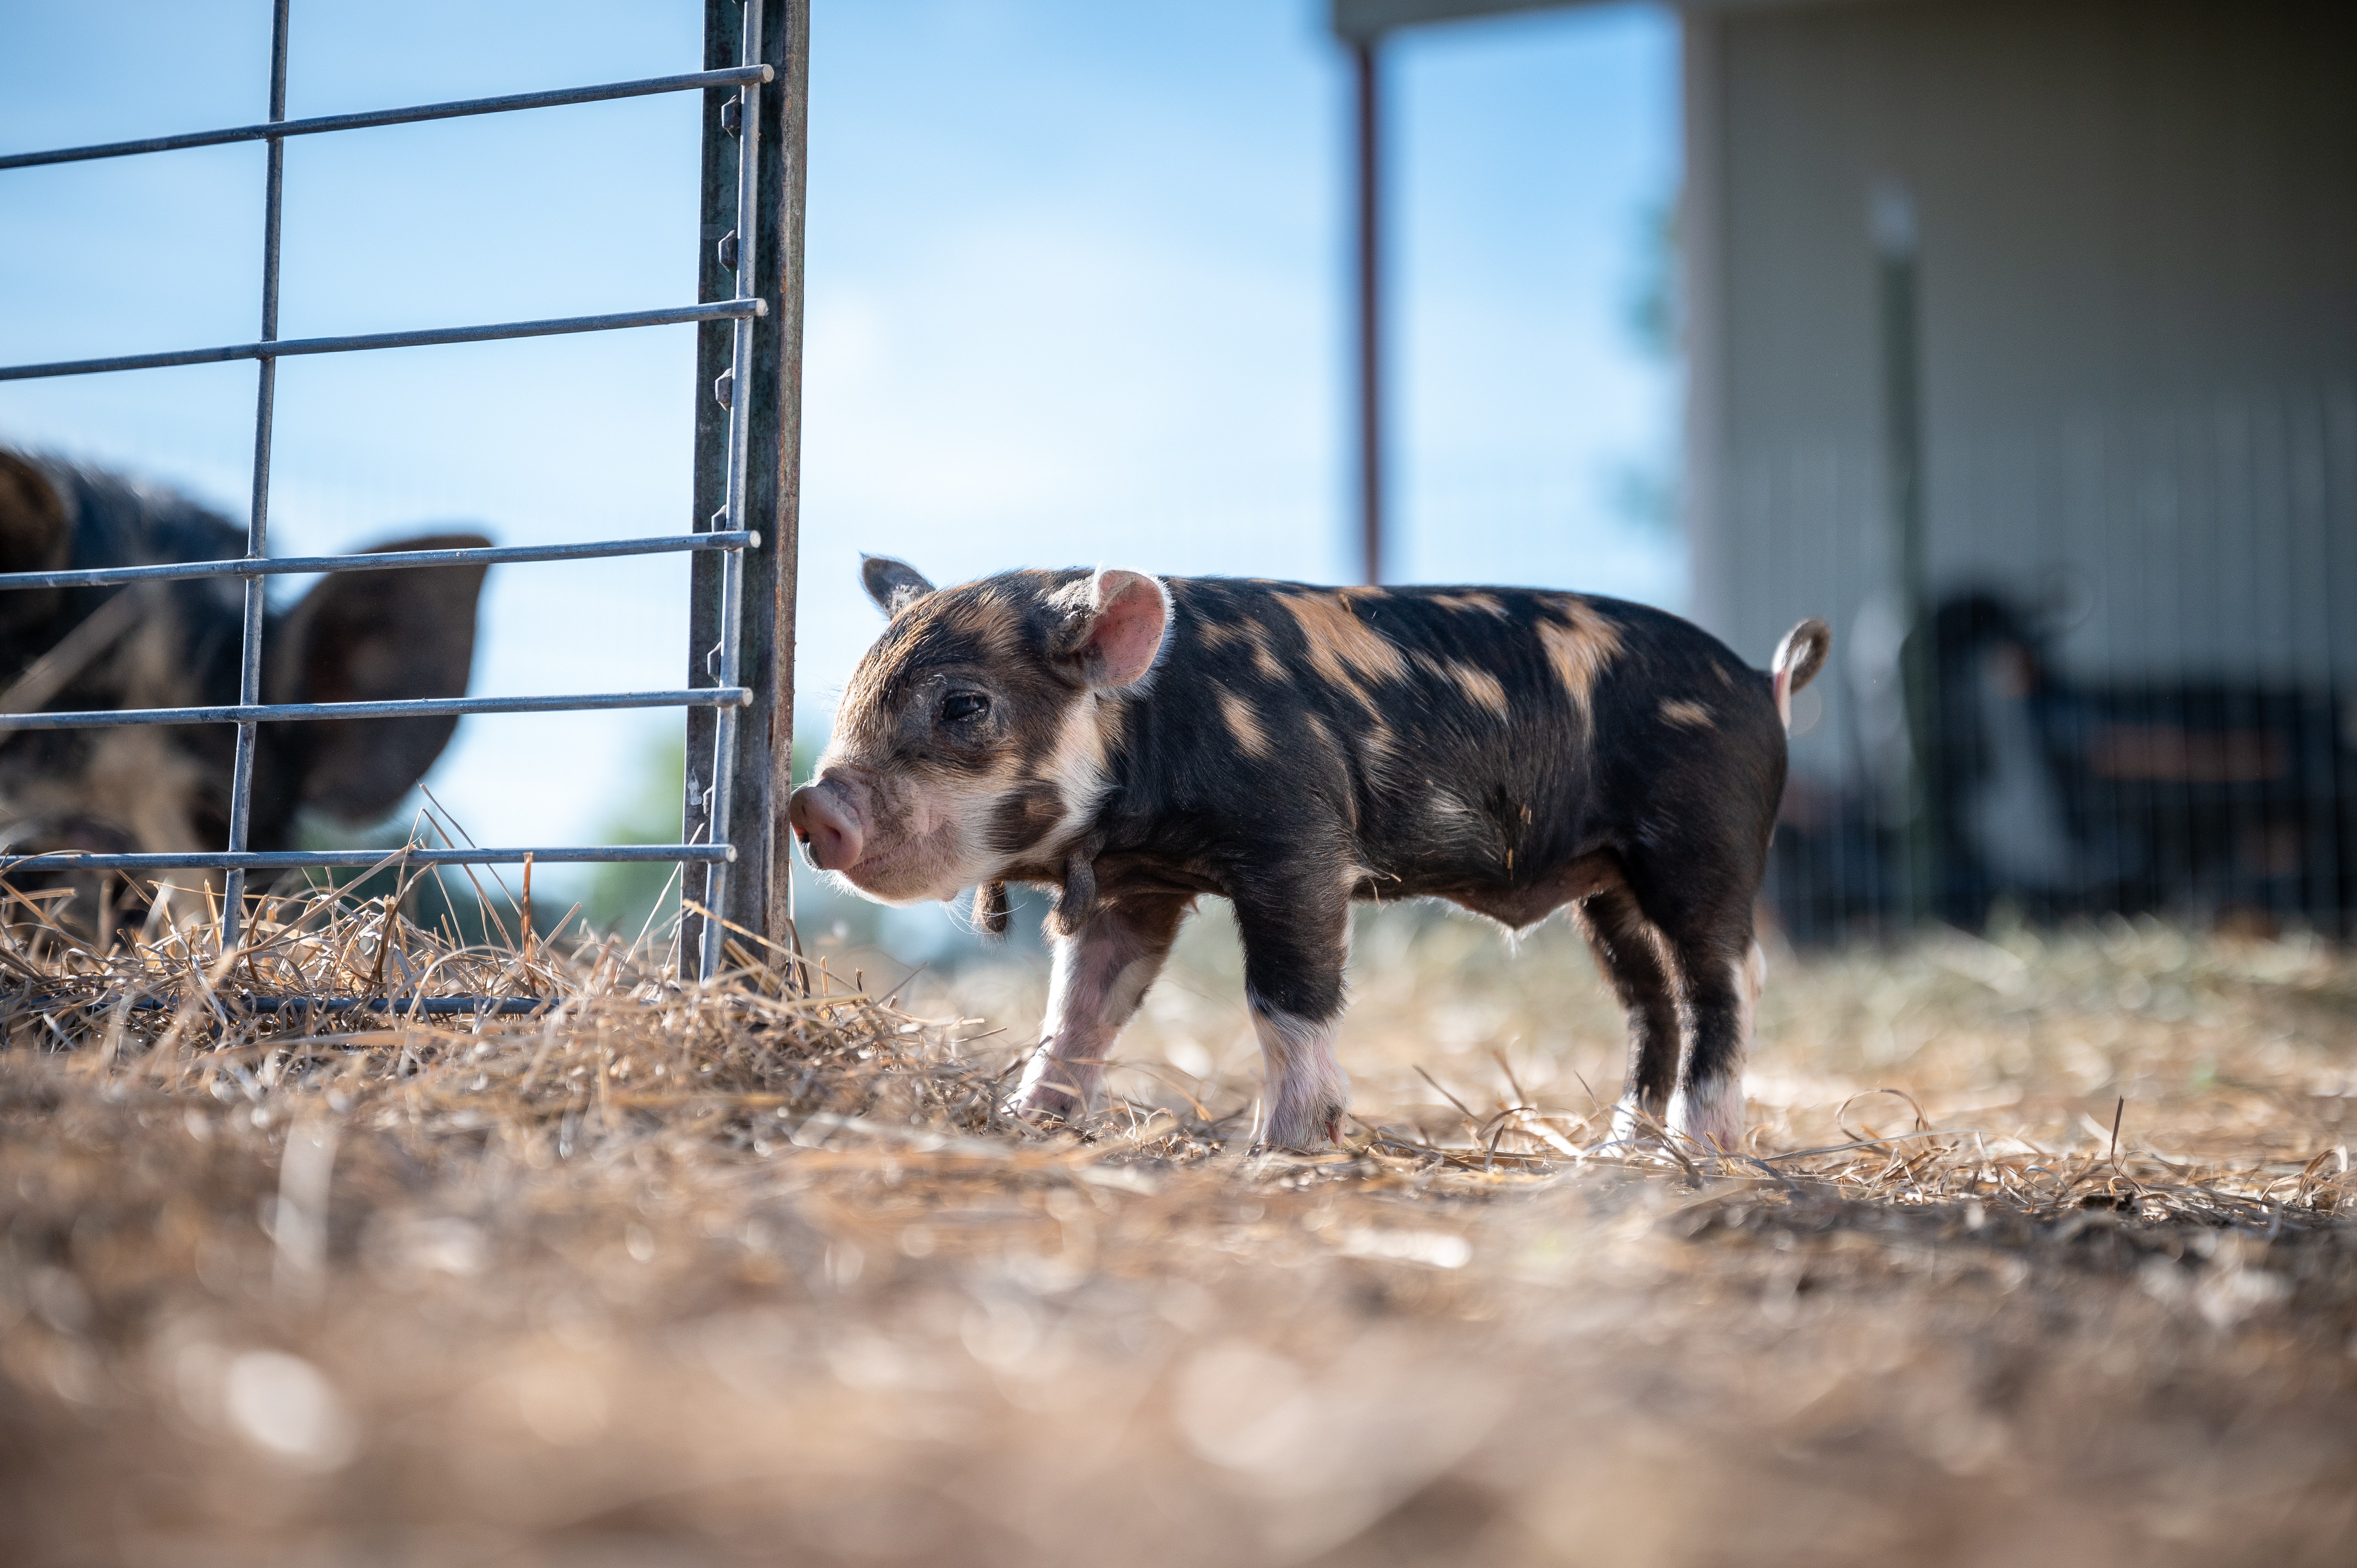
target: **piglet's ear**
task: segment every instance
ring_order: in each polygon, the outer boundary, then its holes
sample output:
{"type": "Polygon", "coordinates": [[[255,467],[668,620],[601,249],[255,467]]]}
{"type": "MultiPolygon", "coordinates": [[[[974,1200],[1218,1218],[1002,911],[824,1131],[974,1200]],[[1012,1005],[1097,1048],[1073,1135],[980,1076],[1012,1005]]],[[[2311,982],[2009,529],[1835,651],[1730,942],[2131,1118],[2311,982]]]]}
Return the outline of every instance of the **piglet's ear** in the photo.
{"type": "Polygon", "coordinates": [[[935,592],[935,585],[907,563],[893,558],[863,555],[862,580],[866,593],[888,617],[896,617],[909,602],[935,592]]]}
{"type": "Polygon", "coordinates": [[[1170,618],[1169,591],[1156,577],[1130,571],[1108,568],[1099,570],[1085,586],[1085,596],[1064,641],[1084,683],[1100,690],[1118,690],[1135,685],[1155,667],[1165,643],[1170,618]]]}
{"type": "MultiPolygon", "coordinates": [[[[268,696],[271,702],[338,702],[458,697],[467,693],[475,640],[477,605],[486,568],[470,564],[328,575],[289,613],[272,656],[268,696]]],[[[371,822],[394,807],[436,760],[457,725],[455,716],[430,716],[313,722],[285,725],[300,750],[303,803],[346,822],[371,822]]],[[[480,548],[490,542],[479,535],[457,534],[411,539],[380,549],[400,551],[480,548]]]]}

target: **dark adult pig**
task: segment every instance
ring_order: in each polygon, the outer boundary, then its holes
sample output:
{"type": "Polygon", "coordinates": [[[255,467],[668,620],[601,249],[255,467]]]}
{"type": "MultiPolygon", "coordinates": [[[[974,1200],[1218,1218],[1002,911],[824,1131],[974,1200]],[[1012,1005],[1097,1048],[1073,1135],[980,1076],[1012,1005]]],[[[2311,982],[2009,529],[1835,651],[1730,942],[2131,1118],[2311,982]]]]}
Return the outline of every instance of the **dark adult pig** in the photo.
{"type": "MultiPolygon", "coordinates": [[[[242,582],[233,577],[102,587],[0,591],[0,713],[227,704],[237,701],[242,582]]],[[[68,848],[112,854],[225,849],[235,727],[222,725],[10,732],[0,724],[0,852],[13,856],[68,848]]],[[[463,696],[470,670],[481,566],[329,575],[290,607],[272,612],[265,630],[264,700],[272,703],[463,696]]],[[[201,561],[242,554],[244,530],[183,497],[92,469],[0,450],[0,572],[44,571],[201,561]]],[[[249,845],[258,851],[292,847],[298,814],[309,810],[348,823],[371,822],[393,808],[436,758],[456,725],[454,717],[268,724],[259,727],[249,845]]],[[[86,927],[95,918],[98,879],[19,867],[7,876],[17,888],[83,887],[66,917],[86,927]]],[[[406,540],[387,549],[460,548],[489,542],[476,534],[447,534],[406,540]]]]}
{"type": "Polygon", "coordinates": [[[814,780],[791,797],[790,822],[812,863],[869,898],[905,904],[983,888],[979,908],[1003,909],[1006,881],[1058,888],[1049,1012],[1014,1104],[1023,1113],[1072,1116],[1086,1108],[1115,1035],[1135,1011],[1199,897],[1231,899],[1244,948],[1247,995],[1265,1060],[1263,1142],[1308,1148],[1337,1139],[1349,1099],[1334,1041],[1344,1001],[1351,900],[1440,897],[1520,930],[1569,904],[1629,1013],[1631,1053],[1615,1136],[1641,1136],[1651,1121],[1703,1147],[1734,1148],[1744,1125],[1740,1079],[1762,968],[1751,917],[1786,772],[1785,704],[1823,665],[1830,633],[1813,618],[1788,634],[1765,674],[1686,620],[1641,606],[1580,595],[1503,588],[1329,589],[1280,582],[1170,578],[1114,569],[1014,572],[941,591],[899,561],[870,558],[863,576],[890,623],[854,671],[814,780]]]}

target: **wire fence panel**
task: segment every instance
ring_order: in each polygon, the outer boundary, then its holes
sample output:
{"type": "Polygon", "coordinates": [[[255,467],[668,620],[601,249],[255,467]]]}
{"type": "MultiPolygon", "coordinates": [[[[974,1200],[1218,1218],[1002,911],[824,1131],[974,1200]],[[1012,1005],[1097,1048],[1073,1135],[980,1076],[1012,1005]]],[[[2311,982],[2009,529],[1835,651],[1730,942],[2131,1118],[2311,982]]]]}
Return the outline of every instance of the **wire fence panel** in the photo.
{"type": "Polygon", "coordinates": [[[647,79],[594,86],[295,120],[278,120],[227,129],[0,156],[0,170],[110,158],[199,147],[475,115],[608,101],[630,97],[770,81],[773,72],[765,65],[647,79]]]}
{"type": "Polygon", "coordinates": [[[761,301],[736,301],[593,316],[280,341],[271,337],[248,344],[0,368],[0,381],[35,379],[253,360],[269,363],[281,358],[403,348],[438,346],[738,318],[761,314],[761,301]]]}
{"type": "Polygon", "coordinates": [[[0,731],[85,729],[120,726],[234,724],[245,728],[265,722],[302,722],[609,710],[677,706],[738,708],[749,702],[752,694],[742,687],[707,687],[668,691],[529,696],[366,701],[317,703],[252,703],[156,709],[116,709],[0,714],[0,731]]]}
{"type": "Polygon", "coordinates": [[[732,858],[731,845],[673,844],[511,848],[452,847],[436,849],[413,845],[392,851],[368,849],[214,854],[54,852],[14,857],[5,862],[8,869],[27,868],[106,871],[193,869],[282,870],[311,868],[375,869],[447,865],[604,864],[627,863],[720,863],[732,858]]]}
{"type": "Polygon", "coordinates": [[[153,581],[188,580],[217,576],[266,576],[399,570],[447,565],[526,564],[565,560],[597,559],[665,553],[737,549],[759,542],[759,534],[736,531],[552,545],[475,547],[422,551],[393,551],[329,556],[224,560],[125,567],[0,575],[0,586],[26,589],[48,587],[99,586],[153,581]]]}
{"type": "MultiPolygon", "coordinates": [[[[790,765],[793,513],[799,418],[802,148],[806,91],[807,0],[707,4],[705,70],[635,81],[287,121],[285,114],[290,0],[274,0],[268,119],[259,124],[137,140],[0,156],[0,171],[255,141],[266,144],[260,331],[253,343],[0,367],[0,381],[55,378],[251,360],[259,365],[246,553],[231,560],[0,575],[0,591],[103,586],[225,576],[242,579],[239,693],[233,705],[0,714],[0,732],[222,723],[237,726],[226,846],[220,852],[0,855],[0,873],[25,866],[100,872],[208,869],[225,871],[224,944],[238,940],[249,872],[476,864],[666,862],[704,868],[701,902],[762,937],[785,929],[770,810],[790,765]],[[267,554],[276,362],[279,359],[676,325],[726,328],[721,370],[700,378],[718,412],[698,411],[697,517],[688,533],[551,545],[412,551],[271,559],[267,554]],[[689,91],[704,93],[705,263],[699,304],[601,315],[296,339],[277,338],[285,138],[689,91]],[[690,715],[690,801],[680,843],[654,845],[255,851],[249,847],[258,726],[273,723],[668,707],[690,715]],[[265,579],[279,575],[550,562],[683,551],[716,569],[696,572],[691,684],[674,691],[306,703],[262,703],[265,579]],[[760,845],[753,906],[730,898],[731,831],[741,822],[756,830],[760,845]],[[763,594],[747,646],[745,557],[756,552],[763,594]],[[727,170],[726,234],[711,244],[715,169],[727,170]],[[740,714],[750,709],[760,755],[740,757],[740,714]]],[[[722,960],[720,926],[683,927],[682,961],[693,974],[711,974],[722,960]]],[[[393,999],[394,1010],[479,1011],[468,999],[393,999]]],[[[382,1009],[385,998],[341,1004],[382,1009]]]]}
{"type": "Polygon", "coordinates": [[[1770,895],[1795,936],[1820,940],[1886,928],[1906,915],[1907,770],[1922,757],[1932,854],[1925,913],[1971,929],[2005,908],[2034,919],[2143,914],[2296,923],[2335,935],[2357,931],[2357,388],[2331,382],[2146,398],[2011,429],[1948,428],[1926,454],[1931,590],[1921,627],[1934,676],[1918,754],[1898,675],[1906,625],[1891,601],[1882,477],[1874,453],[1825,449],[1738,466],[1737,548],[1753,553],[1763,578],[1791,561],[1836,616],[1837,663],[1795,709],[1792,780],[1774,850],[1770,895]]]}

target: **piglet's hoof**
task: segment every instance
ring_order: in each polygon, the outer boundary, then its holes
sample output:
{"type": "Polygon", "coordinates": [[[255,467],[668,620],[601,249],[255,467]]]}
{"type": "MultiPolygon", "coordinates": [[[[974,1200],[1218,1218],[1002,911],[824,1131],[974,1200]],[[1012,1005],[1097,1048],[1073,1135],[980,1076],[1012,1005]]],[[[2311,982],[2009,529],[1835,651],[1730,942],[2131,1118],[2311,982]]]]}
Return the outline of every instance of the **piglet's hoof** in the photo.
{"type": "Polygon", "coordinates": [[[1737,1152],[1741,1148],[1743,1127],[1743,1097],[1739,1082],[1730,1079],[1718,1079],[1678,1090],[1672,1097],[1665,1119],[1672,1136],[1691,1146],[1714,1155],[1737,1152]]]}
{"type": "Polygon", "coordinates": [[[1659,1143],[1663,1125],[1661,1110],[1647,1111],[1632,1099],[1624,1098],[1614,1106],[1610,1127],[1609,1140],[1613,1146],[1622,1148],[1651,1146],[1659,1143]]]}
{"type": "Polygon", "coordinates": [[[1067,1122],[1077,1121],[1085,1112],[1085,1106],[1077,1095],[1043,1080],[1024,1087],[1005,1103],[1007,1113],[1020,1120],[1036,1122],[1051,1118],[1067,1122]]]}
{"type": "Polygon", "coordinates": [[[1341,1125],[1348,1108],[1337,1101],[1300,1107],[1281,1107],[1272,1115],[1258,1142],[1263,1148],[1306,1153],[1325,1153],[1341,1143],[1341,1125]]]}

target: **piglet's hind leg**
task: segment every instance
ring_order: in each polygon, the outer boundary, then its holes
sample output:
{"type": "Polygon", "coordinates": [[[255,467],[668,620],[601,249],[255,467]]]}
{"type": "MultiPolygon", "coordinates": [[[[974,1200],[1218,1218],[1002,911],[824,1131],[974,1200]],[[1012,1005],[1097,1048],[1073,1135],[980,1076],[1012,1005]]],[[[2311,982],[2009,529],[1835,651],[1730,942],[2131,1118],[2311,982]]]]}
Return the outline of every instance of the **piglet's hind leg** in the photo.
{"type": "Polygon", "coordinates": [[[1617,884],[1601,890],[1578,908],[1577,916],[1598,961],[1626,1012],[1629,1028],[1628,1069],[1621,1096],[1614,1107],[1610,1135],[1616,1145],[1648,1141],[1658,1136],[1676,1079],[1682,1040],[1674,980],[1664,965],[1659,938],[1625,886],[1617,884]]]}
{"type": "Polygon", "coordinates": [[[1694,1020],[1693,1033],[1678,1084],[1668,1109],[1667,1122],[1673,1134],[1707,1152],[1733,1151],[1740,1147],[1744,1123],[1742,1075],[1750,1043],[1757,1004],[1764,980],[1765,960],[1758,942],[1751,941],[1733,959],[1717,946],[1683,955],[1694,1020]]]}

